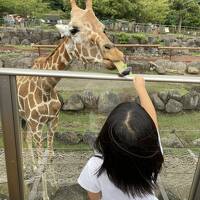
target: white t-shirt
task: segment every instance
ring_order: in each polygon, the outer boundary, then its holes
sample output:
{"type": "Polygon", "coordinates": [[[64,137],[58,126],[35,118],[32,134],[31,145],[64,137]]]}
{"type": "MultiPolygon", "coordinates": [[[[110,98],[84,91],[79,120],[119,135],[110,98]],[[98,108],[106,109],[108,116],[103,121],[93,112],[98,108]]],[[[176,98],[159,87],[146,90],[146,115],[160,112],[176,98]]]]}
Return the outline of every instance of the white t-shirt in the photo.
{"type": "Polygon", "coordinates": [[[87,163],[80,175],[78,179],[78,183],[79,183],[81,187],[88,191],[93,193],[97,193],[101,192],[102,194],[102,200],[159,200],[153,195],[147,195],[141,198],[142,197],[130,197],[126,194],[125,194],[112,183],[109,179],[106,172],[102,173],[98,178],[97,173],[97,172],[100,168],[103,162],[103,160],[97,157],[92,157],[87,163]]]}

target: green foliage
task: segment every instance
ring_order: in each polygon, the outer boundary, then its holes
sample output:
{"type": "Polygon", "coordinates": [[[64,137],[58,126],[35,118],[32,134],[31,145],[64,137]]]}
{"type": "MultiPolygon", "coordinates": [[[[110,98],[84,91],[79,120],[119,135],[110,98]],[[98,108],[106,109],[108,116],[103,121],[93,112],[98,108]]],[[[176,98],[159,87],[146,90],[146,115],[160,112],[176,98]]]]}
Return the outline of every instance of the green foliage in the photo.
{"type": "Polygon", "coordinates": [[[149,23],[147,22],[158,23],[163,23],[165,20],[169,12],[169,5],[168,0],[142,0],[138,1],[138,13],[139,11],[138,18],[139,16],[138,21],[149,23]]]}
{"type": "Polygon", "coordinates": [[[118,41],[118,42],[122,44],[131,43],[131,41],[136,40],[138,44],[139,43],[142,44],[147,43],[148,40],[146,35],[142,33],[127,33],[122,32],[114,34],[118,41]]]}
{"type": "MultiPolygon", "coordinates": [[[[136,22],[149,23],[166,23],[171,25],[175,25],[196,26],[200,26],[200,5],[199,0],[117,0],[93,0],[93,6],[96,16],[102,20],[113,20],[118,19],[135,20],[136,22]]],[[[38,17],[42,16],[43,14],[52,13],[52,11],[61,11],[65,13],[62,17],[69,18],[71,9],[70,0],[27,0],[29,1],[21,0],[0,0],[0,17],[4,12],[22,15],[26,16],[27,15],[38,17]]],[[[85,0],[77,0],[78,5],[82,8],[85,8],[85,0]]],[[[126,43],[127,39],[126,36],[122,36],[122,41],[126,43]]]]}
{"type": "Polygon", "coordinates": [[[48,12],[48,4],[43,2],[42,0],[30,0],[26,1],[22,0],[0,0],[0,12],[6,12],[20,15],[25,16],[29,15],[30,16],[38,17],[42,15],[46,12],[48,12]]]}
{"type": "Polygon", "coordinates": [[[200,26],[200,9],[199,0],[170,0],[170,12],[167,18],[166,22],[169,24],[173,24],[175,25],[179,24],[179,26],[185,25],[186,26],[200,26]]]}
{"type": "Polygon", "coordinates": [[[122,32],[121,33],[117,33],[116,36],[119,43],[124,44],[129,43],[130,38],[130,34],[129,34],[122,32]]]}
{"type": "Polygon", "coordinates": [[[102,18],[117,19],[117,18],[120,19],[124,18],[129,19],[133,19],[135,16],[135,14],[137,6],[134,2],[132,2],[129,0],[117,0],[119,1],[113,0],[94,0],[94,9],[98,16],[102,18]]]}

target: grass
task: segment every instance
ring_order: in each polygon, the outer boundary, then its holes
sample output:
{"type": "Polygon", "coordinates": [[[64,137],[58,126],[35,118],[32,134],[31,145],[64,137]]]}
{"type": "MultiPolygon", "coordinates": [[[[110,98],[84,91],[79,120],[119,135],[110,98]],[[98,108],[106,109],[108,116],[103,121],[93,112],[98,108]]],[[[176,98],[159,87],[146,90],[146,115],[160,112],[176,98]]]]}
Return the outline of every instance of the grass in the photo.
{"type": "Polygon", "coordinates": [[[200,122],[199,124],[200,117],[200,113],[198,112],[184,112],[186,113],[172,114],[174,115],[158,113],[158,116],[159,126],[161,130],[168,130],[166,131],[162,132],[161,131],[162,137],[167,137],[172,133],[169,133],[176,129],[176,135],[181,139],[189,144],[191,144],[191,142],[199,138],[200,138],[200,122]]]}
{"type": "MultiPolygon", "coordinates": [[[[159,113],[158,114],[159,127],[160,127],[162,137],[166,137],[170,136],[171,132],[174,130],[178,131],[176,133],[181,139],[190,144],[194,140],[200,138],[200,123],[199,124],[200,117],[200,113],[198,112],[187,112],[185,113],[181,113],[174,115],[159,113]]],[[[98,133],[101,128],[103,125],[107,117],[106,115],[91,112],[83,113],[85,112],[75,113],[69,112],[65,113],[61,112],[60,119],[60,126],[59,131],[62,132],[67,132],[65,131],[73,132],[77,132],[83,134],[87,132],[98,133]]]]}
{"type": "Polygon", "coordinates": [[[61,112],[60,115],[60,120],[59,124],[60,124],[58,131],[61,132],[69,131],[70,132],[77,132],[83,134],[86,132],[90,132],[95,133],[99,131],[105,120],[105,115],[94,113],[96,112],[61,112]]]}
{"type": "Polygon", "coordinates": [[[194,56],[200,56],[200,52],[199,51],[197,52],[192,52],[191,55],[194,56]]]}
{"type": "MultiPolygon", "coordinates": [[[[200,122],[199,124],[200,118],[200,112],[187,112],[174,115],[158,113],[158,118],[161,135],[161,137],[170,137],[172,131],[175,130],[183,130],[176,133],[181,139],[190,144],[194,140],[200,138],[200,122]],[[193,131],[198,129],[199,131],[193,131]]],[[[88,112],[60,112],[60,118],[59,127],[57,131],[62,133],[67,132],[74,132],[84,134],[88,132],[93,133],[98,133],[103,125],[107,117],[107,115],[86,111],[88,112]]],[[[91,150],[88,145],[83,144],[71,145],[67,145],[62,142],[55,140],[54,147],[56,151],[87,151],[91,150]]],[[[192,148],[191,144],[192,151],[198,154],[200,153],[200,148],[192,148]]],[[[0,137],[0,148],[4,148],[2,134],[0,137]]],[[[173,151],[176,155],[176,151],[180,153],[180,150],[173,149],[173,151]]]]}

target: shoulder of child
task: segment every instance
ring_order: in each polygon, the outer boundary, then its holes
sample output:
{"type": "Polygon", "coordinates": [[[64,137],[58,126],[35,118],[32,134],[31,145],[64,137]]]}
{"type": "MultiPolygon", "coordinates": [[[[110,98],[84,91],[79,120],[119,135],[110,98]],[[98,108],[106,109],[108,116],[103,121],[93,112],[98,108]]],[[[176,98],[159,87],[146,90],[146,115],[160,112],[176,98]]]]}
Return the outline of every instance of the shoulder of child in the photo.
{"type": "Polygon", "coordinates": [[[101,165],[103,162],[103,160],[101,158],[93,156],[93,157],[89,159],[89,160],[83,169],[78,179],[78,183],[79,183],[81,187],[90,192],[96,193],[100,192],[101,189],[97,174],[99,169],[100,169],[101,165]]]}
{"type": "Polygon", "coordinates": [[[92,156],[88,161],[86,165],[87,165],[89,170],[92,172],[97,172],[100,168],[103,163],[103,159],[99,156],[92,156]]]}

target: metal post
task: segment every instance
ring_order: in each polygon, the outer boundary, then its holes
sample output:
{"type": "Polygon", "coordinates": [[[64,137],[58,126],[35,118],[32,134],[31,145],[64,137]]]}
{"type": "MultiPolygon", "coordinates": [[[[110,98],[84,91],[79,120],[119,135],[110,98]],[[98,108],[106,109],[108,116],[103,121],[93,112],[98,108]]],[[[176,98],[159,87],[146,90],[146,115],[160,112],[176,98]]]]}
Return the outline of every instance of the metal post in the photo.
{"type": "Polygon", "coordinates": [[[16,76],[0,76],[0,106],[2,122],[3,133],[4,141],[5,153],[7,172],[8,185],[9,195],[9,200],[24,200],[24,186],[23,179],[22,160],[21,141],[19,129],[18,107],[17,105],[16,82],[16,76]]]}
{"type": "Polygon", "coordinates": [[[196,172],[194,176],[194,180],[192,185],[190,193],[189,200],[199,200],[200,198],[200,157],[199,155],[199,160],[197,166],[196,172]]]}

